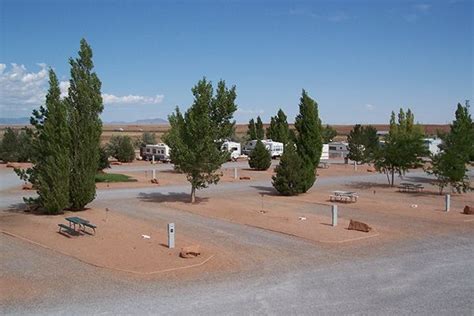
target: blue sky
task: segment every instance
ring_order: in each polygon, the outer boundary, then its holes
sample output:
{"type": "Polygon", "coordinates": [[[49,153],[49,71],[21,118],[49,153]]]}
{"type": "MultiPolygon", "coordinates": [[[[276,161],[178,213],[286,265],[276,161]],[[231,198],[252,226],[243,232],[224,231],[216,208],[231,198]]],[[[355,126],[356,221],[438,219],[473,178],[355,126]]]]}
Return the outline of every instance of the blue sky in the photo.
{"type": "Polygon", "coordinates": [[[266,122],[281,107],[292,122],[297,113],[299,97],[303,88],[318,102],[323,122],[331,124],[386,123],[392,109],[411,107],[418,121],[425,123],[446,123],[452,121],[456,103],[473,98],[473,1],[163,1],[21,1],[0,0],[1,23],[0,28],[0,113],[2,117],[29,116],[31,109],[40,105],[47,87],[46,69],[53,66],[66,89],[69,76],[68,58],[77,54],[80,38],[85,37],[93,48],[96,71],[102,81],[105,107],[102,117],[106,121],[166,117],[177,105],[186,109],[192,102],[191,87],[204,76],[216,83],[221,78],[237,88],[239,110],[234,117],[241,123],[260,114],[266,122]]]}

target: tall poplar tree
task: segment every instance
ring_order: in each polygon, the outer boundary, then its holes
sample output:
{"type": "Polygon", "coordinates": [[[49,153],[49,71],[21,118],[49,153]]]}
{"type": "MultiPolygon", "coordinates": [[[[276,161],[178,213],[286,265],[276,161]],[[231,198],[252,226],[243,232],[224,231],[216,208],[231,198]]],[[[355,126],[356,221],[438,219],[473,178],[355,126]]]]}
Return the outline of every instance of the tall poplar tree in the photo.
{"type": "Polygon", "coordinates": [[[71,67],[71,76],[68,96],[65,100],[68,107],[69,115],[69,124],[71,139],[70,151],[71,161],[70,194],[70,205],[72,210],[81,210],[95,198],[96,191],[95,186],[95,175],[97,171],[99,162],[100,137],[102,128],[102,122],[99,116],[103,110],[103,106],[101,94],[101,82],[96,74],[93,70],[94,66],[92,59],[93,55],[91,48],[84,38],[80,43],[79,57],[75,59],[70,58],[69,62],[71,67]]]}
{"type": "Polygon", "coordinates": [[[266,131],[267,137],[268,138],[278,142],[282,142],[283,144],[287,144],[290,139],[290,133],[289,126],[287,121],[287,117],[283,111],[280,108],[277,115],[271,118],[270,124],[266,131]]]}
{"type": "Polygon", "coordinates": [[[257,120],[255,125],[256,129],[256,139],[261,140],[263,140],[265,137],[265,132],[263,127],[263,123],[259,115],[257,118],[257,120]]]}
{"type": "Polygon", "coordinates": [[[305,192],[311,188],[316,179],[316,175],[315,170],[319,163],[321,156],[323,146],[321,132],[321,122],[318,111],[318,105],[303,89],[301,99],[300,97],[299,112],[295,120],[295,128],[297,132],[296,139],[297,152],[299,156],[302,159],[305,178],[303,185],[303,192],[305,192]]]}
{"type": "Polygon", "coordinates": [[[248,126],[247,135],[250,141],[251,140],[255,140],[257,139],[256,126],[254,119],[253,118],[249,120],[248,126]]]}

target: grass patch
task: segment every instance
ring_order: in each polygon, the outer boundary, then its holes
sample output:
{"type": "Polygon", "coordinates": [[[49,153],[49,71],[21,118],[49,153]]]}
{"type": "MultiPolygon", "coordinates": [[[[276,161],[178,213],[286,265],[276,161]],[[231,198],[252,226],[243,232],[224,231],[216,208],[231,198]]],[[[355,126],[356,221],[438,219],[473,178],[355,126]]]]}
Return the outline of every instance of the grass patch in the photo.
{"type": "Polygon", "coordinates": [[[95,177],[95,181],[96,183],[101,182],[136,182],[137,180],[129,176],[121,174],[107,173],[97,173],[95,177]]]}

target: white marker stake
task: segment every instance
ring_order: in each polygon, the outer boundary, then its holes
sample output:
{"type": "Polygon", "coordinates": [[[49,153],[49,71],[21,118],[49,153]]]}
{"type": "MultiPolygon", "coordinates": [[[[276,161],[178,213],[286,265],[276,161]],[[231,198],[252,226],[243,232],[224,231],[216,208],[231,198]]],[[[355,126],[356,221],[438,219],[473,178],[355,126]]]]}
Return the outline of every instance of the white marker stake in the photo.
{"type": "Polygon", "coordinates": [[[446,194],[445,199],[445,211],[448,212],[450,211],[450,194],[446,194]]]}
{"type": "Polygon", "coordinates": [[[354,161],[354,170],[357,171],[357,163],[358,162],[354,161]]]}
{"type": "Polygon", "coordinates": [[[234,167],[234,179],[237,179],[238,175],[237,172],[237,168],[234,167]]]}
{"type": "Polygon", "coordinates": [[[338,216],[337,214],[338,210],[338,206],[334,204],[332,206],[332,226],[337,226],[337,220],[338,216]]]}
{"type": "Polygon", "coordinates": [[[152,171],[152,178],[153,180],[156,179],[156,171],[154,168],[152,171]]]}
{"type": "Polygon", "coordinates": [[[174,223],[169,223],[168,226],[168,248],[174,248],[175,246],[175,227],[174,223]]]}
{"type": "Polygon", "coordinates": [[[152,164],[155,164],[155,157],[153,154],[152,159],[152,164]]]}

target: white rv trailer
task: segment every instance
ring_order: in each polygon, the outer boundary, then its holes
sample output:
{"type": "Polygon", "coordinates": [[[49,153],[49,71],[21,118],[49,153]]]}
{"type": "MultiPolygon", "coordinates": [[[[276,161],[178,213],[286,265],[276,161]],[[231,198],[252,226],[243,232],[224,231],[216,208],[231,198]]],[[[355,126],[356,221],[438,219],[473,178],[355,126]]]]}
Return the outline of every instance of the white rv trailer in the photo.
{"type": "MultiPolygon", "coordinates": [[[[273,159],[274,158],[279,157],[283,154],[284,148],[284,147],[283,143],[279,142],[272,141],[271,139],[265,139],[267,140],[262,140],[262,142],[270,153],[273,159]]],[[[248,155],[254,150],[258,140],[251,140],[245,144],[243,150],[242,149],[243,154],[248,155]]]]}
{"type": "Polygon", "coordinates": [[[329,144],[323,144],[321,156],[320,160],[329,160],[329,144]]]}
{"type": "Polygon", "coordinates": [[[439,145],[442,143],[441,139],[437,138],[425,138],[423,139],[425,148],[429,151],[430,154],[435,155],[439,153],[440,151],[439,145]]]}
{"type": "Polygon", "coordinates": [[[147,145],[143,148],[142,153],[142,159],[152,161],[154,156],[155,161],[160,161],[169,162],[170,160],[170,147],[163,143],[158,143],[160,144],[151,145],[147,145]]]}
{"type": "Polygon", "coordinates": [[[241,156],[241,144],[236,142],[229,141],[225,141],[221,146],[221,151],[226,151],[230,153],[230,159],[235,160],[241,156]]]}
{"type": "Polygon", "coordinates": [[[347,156],[349,154],[348,143],[344,142],[332,142],[328,144],[329,156],[332,158],[340,157],[343,158],[347,156]]]}

